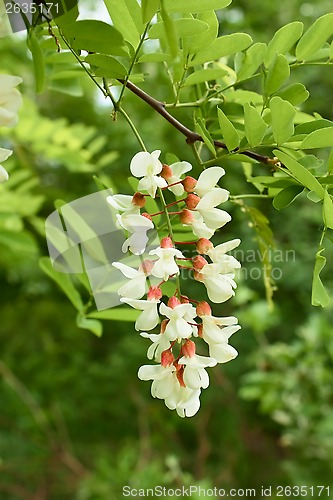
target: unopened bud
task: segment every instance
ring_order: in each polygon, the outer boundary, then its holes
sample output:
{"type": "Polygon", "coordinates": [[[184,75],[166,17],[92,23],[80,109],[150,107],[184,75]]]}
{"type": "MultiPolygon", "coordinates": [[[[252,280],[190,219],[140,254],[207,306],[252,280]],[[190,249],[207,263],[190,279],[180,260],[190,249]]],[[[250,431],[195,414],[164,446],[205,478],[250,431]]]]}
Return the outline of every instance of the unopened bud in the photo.
{"type": "Polygon", "coordinates": [[[152,219],[151,215],[146,212],[145,212],[141,214],[142,216],[150,220],[151,222],[152,220],[152,219]]]}
{"type": "Polygon", "coordinates": [[[197,271],[201,270],[204,266],[208,264],[208,262],[200,255],[196,255],[192,260],[193,266],[196,271],[197,271]]]}
{"type": "Polygon", "coordinates": [[[177,306],[181,304],[180,300],[175,296],[171,296],[173,297],[170,297],[167,304],[168,306],[169,307],[173,309],[177,306]]]}
{"type": "Polygon", "coordinates": [[[189,298],[186,296],[182,295],[180,299],[180,301],[182,304],[185,303],[190,303],[189,298]]]}
{"type": "Polygon", "coordinates": [[[141,263],[139,267],[139,271],[141,271],[148,275],[150,274],[153,268],[155,263],[151,260],[147,259],[141,263]]]}
{"type": "Polygon", "coordinates": [[[180,222],[183,224],[190,224],[193,222],[194,218],[193,214],[190,210],[186,209],[183,209],[180,215],[180,222]]]}
{"type": "Polygon", "coordinates": [[[173,175],[172,169],[167,164],[163,164],[162,169],[160,173],[160,176],[164,178],[166,180],[170,179],[173,175]]]}
{"type": "Polygon", "coordinates": [[[201,199],[200,197],[194,194],[189,194],[186,198],[185,200],[187,208],[191,210],[194,210],[200,201],[201,199]]]}
{"type": "Polygon", "coordinates": [[[203,282],[204,280],[204,279],[201,273],[197,271],[194,271],[194,279],[197,281],[203,282]]]}
{"type": "Polygon", "coordinates": [[[182,347],[182,353],[185,357],[190,358],[194,357],[196,352],[196,347],[195,342],[194,342],[191,340],[186,340],[182,347]]]}
{"type": "Polygon", "coordinates": [[[184,365],[180,365],[177,363],[176,365],[174,362],[176,369],[176,376],[179,383],[181,387],[186,387],[186,385],[183,378],[184,370],[184,365]]]}
{"type": "Polygon", "coordinates": [[[198,327],[197,332],[199,337],[202,338],[203,336],[203,324],[202,324],[198,325],[198,327]]]}
{"type": "Polygon", "coordinates": [[[209,240],[205,238],[201,238],[197,241],[196,245],[196,249],[199,254],[207,254],[208,251],[214,247],[210,240],[209,240]]]}
{"type": "Polygon", "coordinates": [[[174,359],[175,359],[173,354],[172,351],[171,352],[169,348],[161,353],[161,364],[163,367],[167,367],[174,363],[174,359]]]}
{"type": "Polygon", "coordinates": [[[206,301],[202,301],[197,304],[196,309],[197,316],[202,317],[208,315],[208,316],[211,315],[212,311],[210,306],[206,301]]]}
{"type": "Polygon", "coordinates": [[[147,295],[147,299],[150,300],[157,300],[161,299],[162,295],[163,295],[161,290],[159,286],[151,286],[148,291],[147,295]]]}
{"type": "Polygon", "coordinates": [[[133,197],[132,199],[132,203],[136,206],[140,207],[138,208],[143,208],[145,204],[146,200],[144,195],[142,193],[138,192],[136,192],[133,197]]]}
{"type": "Polygon", "coordinates": [[[198,181],[194,178],[190,176],[186,176],[182,182],[183,186],[185,191],[189,193],[193,192],[196,186],[197,182],[198,181]]]}
{"type": "Polygon", "coordinates": [[[163,238],[160,243],[160,247],[163,248],[173,248],[174,246],[172,241],[170,237],[169,236],[164,238],[163,238]]]}

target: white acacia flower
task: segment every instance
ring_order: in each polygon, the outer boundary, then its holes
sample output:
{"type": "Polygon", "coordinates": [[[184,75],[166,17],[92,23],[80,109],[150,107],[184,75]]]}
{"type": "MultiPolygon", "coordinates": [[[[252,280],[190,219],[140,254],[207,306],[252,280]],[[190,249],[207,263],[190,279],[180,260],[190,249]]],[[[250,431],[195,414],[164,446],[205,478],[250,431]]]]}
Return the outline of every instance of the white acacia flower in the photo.
{"type": "Polygon", "coordinates": [[[215,231],[215,230],[208,227],[204,221],[203,217],[201,216],[199,212],[197,212],[193,211],[193,219],[190,223],[189,225],[190,225],[194,235],[199,238],[205,238],[209,239],[214,235],[215,231]]]}
{"type": "Polygon", "coordinates": [[[112,266],[120,270],[124,276],[130,280],[118,289],[118,295],[132,299],[141,299],[146,291],[146,280],[147,274],[142,270],[137,270],[130,267],[120,262],[113,262],[112,266]]]}
{"type": "Polygon", "coordinates": [[[210,356],[214,358],[219,363],[224,363],[228,362],[237,357],[238,353],[237,350],[227,343],[221,342],[223,343],[210,343],[209,346],[209,352],[210,356]]]}
{"type": "Polygon", "coordinates": [[[183,418],[186,417],[191,417],[195,415],[198,411],[200,407],[200,399],[201,389],[196,389],[194,390],[188,387],[184,387],[179,385],[180,384],[175,384],[174,389],[169,396],[165,398],[165,404],[168,408],[172,410],[176,409],[178,415],[183,418]]]}
{"type": "Polygon", "coordinates": [[[123,243],[122,250],[124,253],[129,249],[133,254],[137,255],[141,255],[144,251],[146,247],[148,240],[147,231],[154,228],[153,222],[149,219],[141,215],[137,214],[129,214],[123,215],[117,214],[117,221],[118,225],[124,229],[133,234],[123,243]]]}
{"type": "Polygon", "coordinates": [[[201,199],[195,208],[195,211],[199,212],[202,217],[204,222],[208,228],[215,230],[223,226],[232,219],[229,213],[216,207],[227,200],[229,195],[228,191],[220,188],[216,188],[210,192],[207,192],[201,199]]]}
{"type": "Polygon", "coordinates": [[[144,365],[139,368],[138,375],[139,380],[153,380],[151,388],[151,393],[154,398],[164,399],[169,397],[176,391],[179,384],[175,375],[174,374],[176,370],[175,366],[172,364],[165,367],[161,365],[144,365]]]}
{"type": "Polygon", "coordinates": [[[123,212],[125,216],[125,214],[140,214],[140,207],[132,203],[133,197],[134,196],[127,195],[118,194],[114,195],[111,195],[106,198],[107,202],[114,208],[120,212],[123,212]]]}
{"type": "Polygon", "coordinates": [[[173,308],[167,306],[162,302],[160,305],[159,313],[167,317],[169,321],[166,326],[164,334],[168,339],[168,340],[173,341],[177,339],[183,339],[187,338],[191,336],[193,332],[193,327],[187,322],[193,322],[196,315],[196,310],[191,304],[187,303],[177,305],[173,308]]]}
{"type": "Polygon", "coordinates": [[[195,192],[199,195],[197,196],[203,197],[205,194],[210,193],[215,190],[221,188],[215,188],[216,185],[220,178],[225,174],[225,170],[222,167],[216,166],[208,168],[202,172],[199,176],[197,183],[195,187],[195,192]]]}
{"type": "Polygon", "coordinates": [[[153,268],[151,272],[152,275],[158,278],[162,278],[164,281],[168,280],[169,276],[179,273],[179,269],[177,264],[175,261],[175,257],[180,258],[184,258],[184,257],[180,250],[172,247],[164,248],[158,247],[150,251],[148,255],[157,255],[158,259],[155,263],[153,268]]]}
{"type": "Polygon", "coordinates": [[[133,176],[141,178],[138,185],[138,191],[147,191],[151,197],[155,198],[157,188],[167,187],[167,183],[166,180],[158,175],[162,169],[162,164],[158,159],[161,152],[159,149],[151,153],[145,152],[138,152],[132,159],[130,165],[130,170],[133,176]]]}
{"type": "MultiPolygon", "coordinates": [[[[178,182],[181,180],[181,176],[192,169],[192,165],[189,162],[183,161],[179,162],[176,162],[169,166],[172,171],[172,176],[168,178],[168,184],[173,184],[178,182]]],[[[176,196],[181,196],[184,192],[184,188],[182,184],[177,184],[177,185],[169,187],[168,189],[176,196]]]]}
{"type": "Polygon", "coordinates": [[[18,110],[22,103],[22,98],[20,93],[15,87],[21,83],[22,79],[19,77],[10,75],[0,74],[0,126],[4,126],[11,127],[17,124],[18,120],[17,114],[18,110]]]}
{"type": "Polygon", "coordinates": [[[185,365],[183,376],[183,380],[187,387],[192,389],[207,388],[209,385],[209,378],[208,374],[204,368],[216,366],[217,362],[214,358],[210,357],[203,356],[195,354],[195,355],[191,357],[183,356],[178,361],[180,365],[185,365]]]}
{"type": "Polygon", "coordinates": [[[234,273],[224,273],[223,266],[224,265],[212,263],[214,264],[207,264],[201,269],[197,272],[198,279],[204,283],[207,289],[207,293],[210,300],[215,303],[220,303],[224,302],[230,298],[235,295],[234,289],[237,285],[234,280],[234,273]]]}
{"type": "Polygon", "coordinates": [[[137,331],[142,330],[150,330],[154,329],[157,325],[159,321],[159,316],[157,308],[160,301],[156,299],[150,300],[137,300],[129,298],[122,297],[120,300],[121,302],[126,303],[137,310],[141,310],[142,312],[137,319],[135,324],[135,328],[137,331]]]}
{"type": "Polygon", "coordinates": [[[171,344],[167,337],[164,333],[156,334],[149,334],[145,332],[141,332],[140,334],[142,337],[150,339],[152,343],[149,347],[147,352],[147,356],[150,360],[154,359],[157,363],[161,361],[161,356],[162,352],[168,349],[171,344]]]}
{"type": "Polygon", "coordinates": [[[202,338],[205,340],[209,347],[209,352],[210,356],[216,359],[218,363],[225,363],[235,358],[238,354],[237,350],[228,344],[228,341],[231,336],[241,328],[236,317],[215,317],[211,315],[204,315],[202,318],[202,338]]]}
{"type": "Polygon", "coordinates": [[[241,267],[241,264],[233,256],[225,255],[230,251],[239,246],[241,239],[234,239],[216,246],[206,251],[206,253],[214,263],[223,264],[227,270],[224,272],[232,272],[233,270],[241,267]]]}
{"type": "Polygon", "coordinates": [[[5,161],[13,152],[10,150],[0,148],[0,183],[2,183],[8,180],[9,176],[7,171],[1,164],[1,162],[5,161]]]}

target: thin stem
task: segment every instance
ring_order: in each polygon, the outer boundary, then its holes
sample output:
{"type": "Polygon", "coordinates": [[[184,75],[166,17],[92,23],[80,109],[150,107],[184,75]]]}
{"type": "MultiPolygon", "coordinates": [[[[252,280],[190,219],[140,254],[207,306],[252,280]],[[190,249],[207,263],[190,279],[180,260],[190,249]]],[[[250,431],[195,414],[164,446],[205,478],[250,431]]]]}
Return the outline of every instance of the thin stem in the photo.
{"type": "Polygon", "coordinates": [[[229,197],[230,201],[238,199],[249,198],[270,198],[274,197],[272,195],[264,194],[244,194],[240,195],[236,195],[232,196],[232,195],[229,197]]]}

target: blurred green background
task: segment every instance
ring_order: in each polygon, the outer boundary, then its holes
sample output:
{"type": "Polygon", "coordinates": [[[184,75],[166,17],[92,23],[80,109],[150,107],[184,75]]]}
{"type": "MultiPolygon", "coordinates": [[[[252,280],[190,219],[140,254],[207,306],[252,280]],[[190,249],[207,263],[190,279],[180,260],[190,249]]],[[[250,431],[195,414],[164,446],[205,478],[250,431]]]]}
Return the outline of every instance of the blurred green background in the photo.
{"type": "MultiPolygon", "coordinates": [[[[234,362],[211,369],[211,385],[202,395],[202,408],[194,418],[183,420],[150,395],[150,384],[137,380],[137,368],[146,362],[146,344],[128,322],[105,322],[103,336],[99,338],[75,326],[75,310],[61,291],[39,268],[38,259],[47,253],[44,231],[44,220],[54,209],[54,200],[70,201],[96,191],[93,173],[122,192],[132,192],[127,180],[130,159],[138,150],[138,145],[122,116],[112,121],[112,110],[87,78],[52,80],[53,89],[35,96],[32,62],[23,33],[0,39],[1,72],[19,75],[25,80],[21,87],[25,100],[17,128],[0,131],[1,146],[15,149],[14,154],[6,163],[11,176],[8,184],[0,189],[0,286],[1,293],[0,334],[1,351],[0,372],[0,499],[59,499],[102,500],[122,498],[122,489],[125,484],[137,488],[190,485],[226,488],[257,488],[273,485],[329,485],[333,474],[333,370],[332,306],[323,311],[310,306],[311,282],[315,251],[319,244],[321,215],[302,196],[292,206],[278,213],[268,200],[246,202],[249,206],[258,208],[270,218],[276,249],[284,257],[271,263],[281,271],[276,286],[274,311],[267,307],[259,262],[244,262],[236,298],[226,305],[214,307],[215,316],[236,314],[243,328],[230,342],[240,353],[234,362]]],[[[277,2],[236,0],[221,15],[221,32],[246,31],[257,41],[268,42],[278,27],[290,21],[302,20],[308,28],[318,16],[331,11],[331,1],[322,0],[314,3],[291,0],[277,2]]],[[[171,153],[196,165],[190,148],[186,149],[183,137],[133,95],[126,95],[125,107],[138,127],[150,150],[162,149],[162,154],[171,153]]],[[[297,70],[294,77],[306,85],[312,95],[302,108],[309,113],[316,111],[333,120],[331,68],[310,67],[297,70]]],[[[221,241],[240,236],[244,253],[257,249],[256,237],[239,205],[229,203],[227,207],[234,219],[220,234],[221,241]]],[[[164,101],[170,99],[170,90],[161,65],[160,71],[155,67],[142,86],[164,101]]],[[[240,164],[228,162],[224,186],[236,195],[248,189],[240,164]]],[[[331,261],[326,267],[323,278],[329,290],[333,289],[331,261]]],[[[191,127],[191,114],[184,109],[174,114],[191,127]]],[[[51,81],[53,59],[51,55],[45,70],[51,81]]],[[[81,6],[94,12],[94,2],[82,1],[81,6]]],[[[265,170],[258,165],[255,172],[259,175],[265,170]]]]}

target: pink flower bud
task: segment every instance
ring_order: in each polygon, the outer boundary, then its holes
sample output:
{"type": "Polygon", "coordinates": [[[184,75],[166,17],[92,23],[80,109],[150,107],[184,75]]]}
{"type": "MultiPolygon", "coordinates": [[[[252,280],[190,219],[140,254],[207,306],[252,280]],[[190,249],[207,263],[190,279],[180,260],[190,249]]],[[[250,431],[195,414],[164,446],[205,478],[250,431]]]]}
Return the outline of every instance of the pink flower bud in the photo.
{"type": "Polygon", "coordinates": [[[141,263],[139,267],[139,271],[141,271],[148,275],[150,274],[152,269],[154,266],[154,261],[147,259],[141,263]]]}
{"type": "Polygon", "coordinates": [[[200,197],[194,194],[189,194],[186,198],[185,200],[187,208],[191,210],[194,210],[200,201],[201,199],[200,197]]]}
{"type": "Polygon", "coordinates": [[[204,280],[204,278],[199,272],[195,271],[194,272],[194,279],[197,281],[203,282],[204,280]]]}
{"type": "Polygon", "coordinates": [[[160,290],[159,286],[151,286],[148,291],[147,295],[147,299],[150,300],[157,300],[161,299],[162,295],[163,295],[161,289],[160,290]]]}
{"type": "Polygon", "coordinates": [[[142,216],[150,220],[151,221],[152,221],[152,217],[146,212],[145,212],[141,214],[142,216]]]}
{"type": "Polygon", "coordinates": [[[161,322],[160,329],[160,333],[163,334],[165,332],[167,324],[169,323],[169,319],[165,319],[161,322]]]}
{"type": "Polygon", "coordinates": [[[160,243],[160,247],[163,248],[173,248],[174,246],[172,241],[170,237],[169,236],[164,238],[163,238],[160,243]]]}
{"type": "Polygon", "coordinates": [[[183,296],[183,294],[180,299],[180,301],[182,304],[185,303],[190,303],[190,302],[187,296],[183,296]]]}
{"type": "Polygon", "coordinates": [[[194,217],[191,211],[186,209],[183,209],[180,215],[180,222],[183,224],[190,224],[193,222],[194,218],[194,217]]]}
{"type": "Polygon", "coordinates": [[[196,245],[196,249],[198,253],[203,254],[207,254],[207,253],[210,249],[214,248],[213,244],[208,239],[204,238],[200,238],[197,242],[196,245]]]}
{"type": "Polygon", "coordinates": [[[183,186],[185,191],[189,193],[193,192],[196,186],[197,182],[198,181],[194,178],[190,176],[186,176],[182,182],[183,186]]]}
{"type": "Polygon", "coordinates": [[[201,270],[204,266],[208,264],[208,262],[200,255],[196,255],[192,260],[193,266],[195,270],[196,271],[197,271],[201,270]]]}
{"type": "Polygon", "coordinates": [[[195,356],[196,351],[196,347],[195,343],[191,340],[186,340],[182,347],[182,354],[186,357],[190,358],[194,356],[195,356]]]}
{"type": "Polygon", "coordinates": [[[160,173],[160,176],[167,180],[173,176],[173,173],[171,168],[167,164],[163,164],[162,169],[160,173]]]}
{"type": "Polygon", "coordinates": [[[134,205],[139,207],[142,208],[144,207],[146,201],[145,197],[142,193],[138,192],[136,192],[133,197],[132,200],[132,202],[134,205]]]}
{"type": "Polygon", "coordinates": [[[197,316],[202,317],[208,315],[208,316],[211,315],[212,311],[210,306],[206,301],[202,301],[197,304],[196,309],[197,316]]]}
{"type": "Polygon", "coordinates": [[[167,304],[168,306],[169,307],[173,309],[177,306],[181,304],[180,300],[175,296],[171,296],[173,297],[170,297],[167,304]]]}
{"type": "Polygon", "coordinates": [[[171,365],[174,361],[174,356],[172,352],[169,348],[161,353],[161,364],[163,367],[167,367],[171,365]]]}

